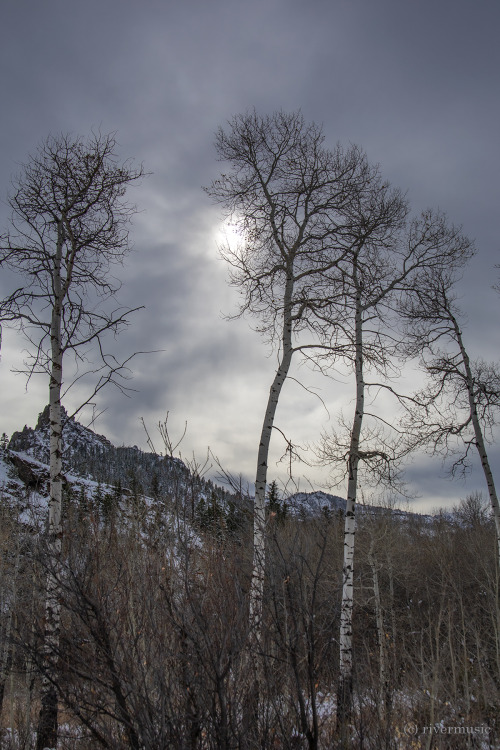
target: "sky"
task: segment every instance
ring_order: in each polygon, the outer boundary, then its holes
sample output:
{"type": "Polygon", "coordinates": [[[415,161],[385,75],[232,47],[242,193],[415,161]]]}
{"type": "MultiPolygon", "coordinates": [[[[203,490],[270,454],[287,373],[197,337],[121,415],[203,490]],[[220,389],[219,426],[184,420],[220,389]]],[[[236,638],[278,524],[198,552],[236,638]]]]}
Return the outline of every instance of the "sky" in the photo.
{"type": "MultiPolygon", "coordinates": [[[[238,301],[216,247],[221,237],[221,216],[202,190],[220,173],[214,147],[214,132],[234,115],[254,108],[261,114],[301,109],[306,120],[323,124],[327,145],[356,143],[361,146],[386,179],[406,192],[414,210],[440,208],[476,242],[478,253],[467,270],[460,289],[471,356],[498,358],[500,297],[492,289],[499,261],[498,206],[500,90],[499,4],[490,0],[421,0],[417,2],[358,0],[211,0],[141,0],[88,0],[84,3],[59,0],[3,0],[0,33],[0,93],[2,101],[0,155],[0,233],[8,227],[7,194],[21,164],[49,134],[117,131],[120,157],[142,163],[150,175],[128,195],[139,208],[130,233],[134,248],[121,272],[123,304],[146,306],[113,345],[115,352],[156,351],[133,360],[130,399],[110,389],[97,400],[102,414],[94,428],[116,444],[146,446],[143,418],[159,451],[156,425],[168,413],[172,438],[181,434],[187,421],[187,434],[180,448],[184,459],[204,463],[208,447],[230,473],[252,480],[263,413],[276,360],[246,320],[228,322],[223,316],[234,312],[238,301]]],[[[327,408],[293,379],[285,385],[276,423],[294,443],[307,447],[335,420],[336,412],[352,410],[352,383],[345,378],[329,381],[297,366],[293,376],[320,395],[327,408]]],[[[42,376],[29,382],[10,371],[21,365],[24,343],[17,333],[4,330],[0,368],[0,431],[8,433],[34,423],[48,399],[48,384],[42,376]]],[[[416,455],[408,468],[409,486],[419,496],[411,505],[422,510],[451,505],[471,491],[486,489],[477,465],[465,484],[447,479],[439,460],[416,455]]],[[[295,479],[303,491],[324,484],[325,473],[304,464],[294,466],[295,479]]],[[[286,479],[286,462],[277,463],[285,446],[277,432],[274,438],[269,476],[286,479]]],[[[84,399],[83,388],[75,387],[68,396],[69,409],[84,399]]],[[[0,283],[1,294],[13,280],[4,276],[0,283]]],[[[491,447],[496,468],[500,471],[499,451],[491,447]]]]}

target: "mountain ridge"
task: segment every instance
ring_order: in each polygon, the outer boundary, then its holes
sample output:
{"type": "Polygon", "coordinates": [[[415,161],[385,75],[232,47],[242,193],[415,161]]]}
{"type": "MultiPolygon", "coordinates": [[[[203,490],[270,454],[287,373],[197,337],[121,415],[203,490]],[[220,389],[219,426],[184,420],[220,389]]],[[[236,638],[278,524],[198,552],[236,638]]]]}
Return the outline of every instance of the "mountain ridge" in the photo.
{"type": "MultiPolygon", "coordinates": [[[[149,497],[182,495],[192,517],[200,504],[204,506],[204,513],[212,501],[224,507],[235,503],[246,512],[250,512],[253,498],[240,496],[193,472],[181,459],[143,451],[137,447],[114,446],[108,438],[83,425],[63,410],[63,470],[68,488],[74,485],[82,492],[82,482],[87,482],[88,491],[94,492],[93,485],[117,488],[125,495],[143,495],[149,497]]],[[[27,426],[12,435],[7,449],[3,448],[3,458],[14,468],[16,476],[26,488],[34,490],[43,497],[48,497],[49,479],[49,406],[39,414],[35,429],[27,426]]],[[[279,500],[279,505],[286,515],[298,519],[307,519],[345,512],[346,499],[321,490],[298,492],[279,500]]],[[[377,515],[388,510],[380,506],[358,505],[359,513],[377,515]]],[[[404,519],[418,514],[391,508],[391,513],[404,519]]],[[[4,470],[2,475],[5,489],[8,471],[4,470]]],[[[10,470],[10,482],[17,486],[10,470]]]]}

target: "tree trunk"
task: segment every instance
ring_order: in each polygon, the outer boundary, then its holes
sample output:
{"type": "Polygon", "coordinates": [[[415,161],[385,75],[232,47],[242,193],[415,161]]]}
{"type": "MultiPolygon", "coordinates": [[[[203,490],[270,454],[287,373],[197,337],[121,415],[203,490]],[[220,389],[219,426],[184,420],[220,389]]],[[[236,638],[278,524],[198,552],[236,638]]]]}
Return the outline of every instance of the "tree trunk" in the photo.
{"type": "Polygon", "coordinates": [[[253,549],[253,562],[250,592],[250,627],[259,640],[262,622],[262,609],[265,569],[266,518],[265,509],[269,448],[276,411],[281,391],[289,371],[293,352],[292,345],[292,319],[291,300],[293,284],[293,280],[290,276],[285,289],[284,302],[284,316],[282,340],[282,356],[275,376],[271,386],[263,423],[258,453],[255,487],[253,549]]]}
{"type": "Polygon", "coordinates": [[[255,495],[253,521],[254,528],[253,539],[253,556],[252,573],[249,596],[249,636],[246,648],[246,671],[250,680],[248,698],[245,703],[243,715],[244,747],[254,747],[258,741],[258,723],[259,707],[264,671],[262,661],[263,602],[266,560],[266,511],[265,507],[269,449],[274,420],[281,390],[288,374],[293,353],[292,342],[292,304],[293,276],[289,273],[284,295],[284,312],[281,359],[271,386],[263,423],[258,453],[255,487],[255,495]]]}
{"type": "Polygon", "coordinates": [[[457,320],[452,315],[452,319],[466,374],[466,380],[471,418],[474,430],[476,445],[480,458],[483,471],[486,481],[496,529],[498,562],[500,567],[500,507],[493,476],[489,462],[484,439],[478,415],[474,392],[474,382],[470,365],[470,361],[464,345],[460,329],[457,320]]]}
{"type": "Polygon", "coordinates": [[[60,620],[59,581],[61,570],[62,526],[62,431],[61,408],[62,366],[63,355],[61,340],[61,326],[63,295],[61,279],[61,262],[64,239],[63,225],[61,220],[59,228],[53,279],[55,300],[52,312],[51,329],[51,373],[49,390],[50,452],[50,495],[48,513],[47,546],[47,562],[48,568],[45,607],[45,622],[42,683],[41,690],[41,705],[38,725],[36,750],[43,750],[47,748],[56,748],[58,727],[58,699],[56,682],[59,653],[60,620]]]}
{"type": "Polygon", "coordinates": [[[292,352],[288,351],[282,358],[271,387],[264,420],[259,447],[255,489],[253,551],[253,563],[250,593],[250,624],[259,635],[261,626],[265,567],[266,518],[265,507],[269,448],[274,419],[280,393],[290,367],[292,352]]]}
{"type": "MultiPolygon", "coordinates": [[[[13,650],[12,639],[12,626],[14,613],[17,609],[17,589],[20,557],[19,542],[19,537],[16,536],[17,542],[17,546],[15,564],[13,576],[10,606],[8,608],[8,613],[7,620],[3,636],[3,643],[0,661],[0,717],[2,712],[5,687],[11,666],[13,650]]],[[[11,694],[11,705],[13,698],[11,694]]],[[[19,533],[16,528],[16,535],[19,533]]],[[[11,722],[11,730],[13,726],[11,722]]]]}
{"type": "Polygon", "coordinates": [[[343,579],[340,631],[340,669],[337,699],[337,726],[342,742],[346,742],[346,726],[352,710],[353,670],[352,638],[353,590],[354,572],[355,508],[357,493],[357,479],[359,459],[359,445],[364,409],[363,348],[361,295],[358,289],[356,300],[355,323],[355,356],[356,402],[351,435],[348,464],[348,486],[345,519],[344,542],[343,579]]]}

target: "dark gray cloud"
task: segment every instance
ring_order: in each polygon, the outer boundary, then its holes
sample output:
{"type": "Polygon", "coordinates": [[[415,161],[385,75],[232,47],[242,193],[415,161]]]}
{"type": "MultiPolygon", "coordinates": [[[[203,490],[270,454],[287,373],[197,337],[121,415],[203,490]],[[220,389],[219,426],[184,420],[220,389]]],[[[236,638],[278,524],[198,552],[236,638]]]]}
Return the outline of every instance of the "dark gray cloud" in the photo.
{"type": "MultiPolygon", "coordinates": [[[[224,0],[190,2],[111,0],[71,4],[58,0],[15,2],[4,3],[0,40],[2,135],[0,146],[0,195],[4,197],[19,164],[49,132],[87,133],[92,127],[117,132],[123,158],[133,157],[153,173],[131,196],[141,210],[132,228],[135,249],[122,272],[124,304],[147,306],[114,345],[117,355],[138,349],[162,350],[137,359],[133,364],[135,393],[127,400],[110,390],[99,402],[106,410],[97,427],[118,442],[145,444],[138,417],[153,425],[168,408],[177,427],[190,423],[184,451],[202,453],[208,443],[232,471],[253,472],[255,442],[274,361],[245,321],[226,323],[220,314],[235,309],[236,295],[225,283],[225,271],[216,251],[218,215],[200,188],[210,183],[219,169],[212,146],[214,129],[236,113],[255,106],[260,111],[302,109],[306,119],[323,122],[328,142],[358,142],[394,184],[407,191],[416,209],[437,205],[477,241],[478,253],[462,284],[464,309],[469,321],[467,332],[473,353],[492,358],[497,357],[499,299],[490,288],[495,279],[499,245],[497,228],[500,100],[498,93],[499,47],[496,39],[500,9],[492,2],[418,2],[351,0],[257,0],[251,4],[224,0]]],[[[46,400],[44,382],[36,378],[25,395],[23,381],[9,374],[23,344],[13,333],[5,334],[1,370],[2,430],[10,431],[34,419],[46,400]]],[[[280,423],[299,443],[312,440],[326,419],[321,405],[290,382],[279,410],[280,423]]],[[[350,406],[349,392],[300,372],[333,405],[350,406]]],[[[449,484],[431,487],[420,481],[427,497],[450,499],[449,484]]],[[[0,219],[4,227],[7,210],[1,205],[0,219]]],[[[438,476],[426,466],[424,474],[438,476]]],[[[472,486],[482,484],[477,474],[472,486]]]]}

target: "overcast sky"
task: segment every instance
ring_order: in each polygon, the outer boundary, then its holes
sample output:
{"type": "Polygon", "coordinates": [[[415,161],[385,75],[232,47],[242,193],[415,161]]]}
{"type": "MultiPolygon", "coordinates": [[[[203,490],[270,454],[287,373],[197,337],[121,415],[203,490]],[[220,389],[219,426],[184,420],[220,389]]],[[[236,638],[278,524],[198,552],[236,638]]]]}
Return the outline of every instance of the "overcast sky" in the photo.
{"type": "MultiPolygon", "coordinates": [[[[307,0],[184,0],[88,0],[78,3],[66,0],[3,0],[0,33],[0,92],[2,105],[0,151],[0,197],[4,200],[19,165],[49,133],[87,134],[91,128],[117,132],[121,157],[132,157],[153,174],[132,194],[140,210],[131,232],[135,248],[123,271],[123,303],[146,306],[116,346],[122,351],[163,350],[135,361],[132,398],[109,391],[98,402],[105,411],[95,428],[117,444],[146,445],[140,417],[152,428],[169,411],[174,437],[189,421],[182,456],[203,458],[209,445],[228,470],[252,479],[260,426],[275,361],[246,321],[226,322],[221,315],[235,310],[235,293],[226,285],[226,270],[217,253],[218,213],[201,189],[219,173],[213,145],[214,130],[236,114],[255,107],[260,114],[301,109],[306,120],[323,123],[327,144],[356,142],[389,180],[407,192],[415,210],[438,206],[477,243],[478,253],[462,284],[463,306],[468,318],[467,339],[473,356],[497,359],[499,298],[492,289],[500,260],[498,231],[500,84],[499,5],[491,0],[419,0],[307,0]]],[[[0,431],[9,433],[35,421],[48,398],[47,382],[34,378],[26,393],[24,379],[9,372],[21,362],[22,339],[5,331],[0,368],[0,431]]],[[[285,386],[276,422],[294,441],[307,444],[328,424],[328,416],[320,402],[291,381],[285,386]]],[[[464,485],[444,479],[439,462],[418,457],[408,472],[422,509],[454,502],[471,490],[484,488],[478,471],[464,485]]],[[[303,368],[299,374],[305,384],[319,388],[333,420],[339,405],[349,414],[352,387],[346,383],[320,381],[303,368]]],[[[284,465],[275,466],[282,445],[276,435],[270,477],[284,474],[284,465]]],[[[313,484],[321,479],[317,470],[296,466],[297,479],[305,473],[313,484]]],[[[6,229],[8,216],[4,203],[0,208],[1,230],[6,229]]],[[[82,396],[74,390],[70,407],[82,396]]]]}

